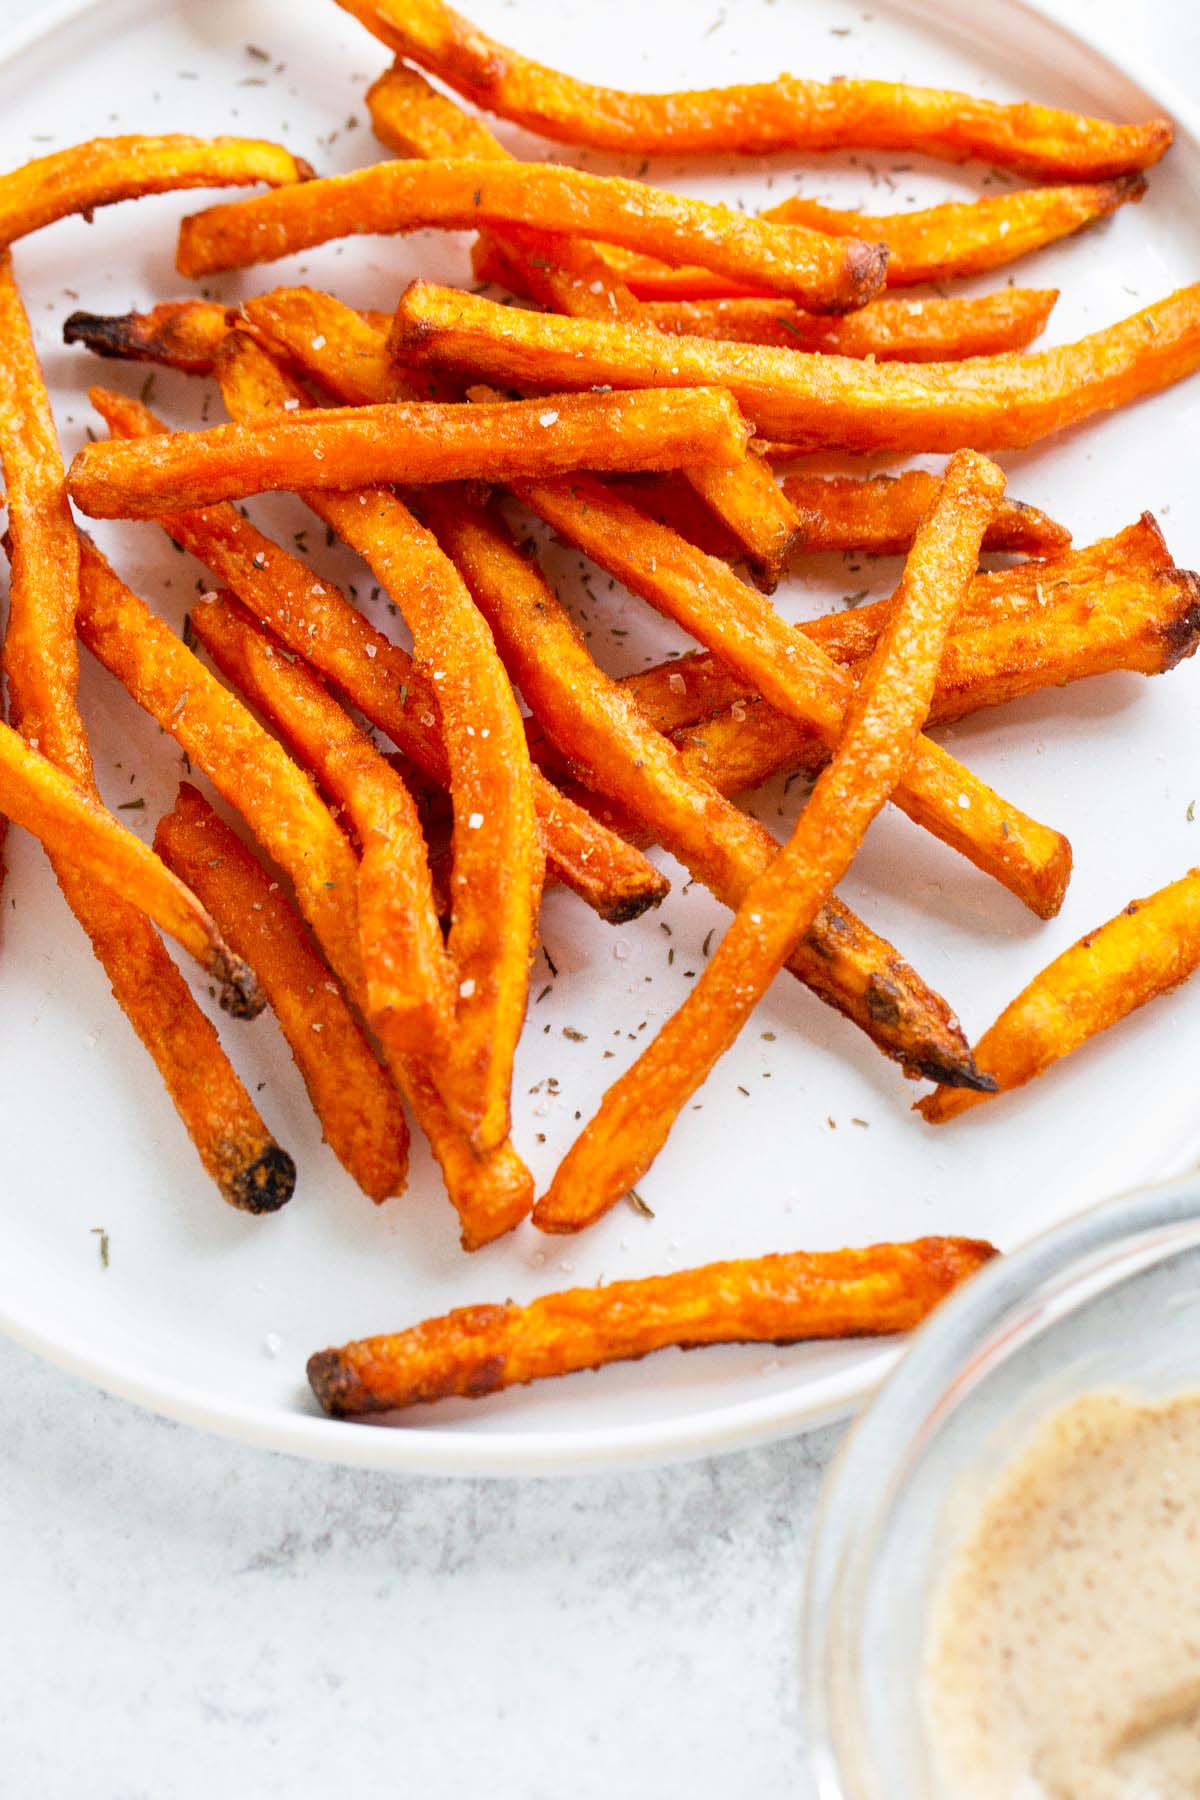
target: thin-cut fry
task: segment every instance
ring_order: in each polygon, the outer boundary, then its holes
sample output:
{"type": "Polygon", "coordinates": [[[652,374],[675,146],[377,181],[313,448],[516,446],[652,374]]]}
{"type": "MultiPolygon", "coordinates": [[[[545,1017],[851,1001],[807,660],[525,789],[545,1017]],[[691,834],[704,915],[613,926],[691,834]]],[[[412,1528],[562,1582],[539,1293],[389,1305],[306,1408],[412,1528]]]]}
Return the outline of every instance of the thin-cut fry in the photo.
{"type": "MultiPolygon", "coordinates": [[[[444,1064],[437,1073],[451,1115],[478,1150],[494,1150],[508,1135],[512,1063],[524,1018],[544,867],[534,808],[528,748],[515,697],[487,626],[453,566],[392,491],[376,488],[322,495],[304,487],[300,497],[360,555],[398,606],[413,636],[415,659],[436,691],[454,813],[454,847],[449,951],[459,979],[454,1036],[444,1064]]],[[[257,345],[243,334],[233,334],[218,357],[218,375],[227,407],[238,420],[259,420],[304,395],[257,345]]]]}
{"type": "Polygon", "coordinates": [[[308,181],[313,173],[310,165],[275,143],[237,137],[200,138],[177,134],[158,136],[135,135],[93,139],[33,160],[0,177],[0,243],[7,244],[73,213],[89,216],[96,208],[141,196],[181,190],[262,183],[276,187],[308,181]]]}
{"type": "Polygon", "coordinates": [[[231,424],[139,442],[102,442],[85,445],[75,456],[67,479],[71,497],[94,517],[143,517],[273,490],[356,488],[379,482],[420,483],[570,472],[577,469],[664,469],[689,461],[732,462],[745,446],[749,432],[730,397],[719,388],[689,392],[570,394],[548,401],[520,401],[486,409],[423,403],[329,409],[266,420],[253,426],[231,424]]]}
{"type": "MultiPolygon", "coordinates": [[[[721,798],[704,779],[691,773],[669,742],[648,726],[627,691],[597,668],[569,617],[533,561],[518,549],[498,518],[440,489],[426,498],[427,516],[469,585],[526,700],[572,769],[628,812],[726,904],[736,909],[753,879],[771,863],[779,845],[766,829],[721,798]]],[[[935,1064],[948,1072],[939,1079],[957,1082],[975,1079],[952,1014],[895,953],[831,898],[789,961],[790,970],[867,1032],[880,1048],[909,1070],[935,1064]]]]}
{"type": "Polygon", "coordinates": [[[884,298],[872,301],[859,311],[836,319],[814,315],[788,302],[757,297],[644,303],[640,318],[676,335],[717,339],[881,361],[947,362],[1023,349],[1042,333],[1057,299],[1057,290],[1006,289],[977,298],[884,298]]]}
{"type": "MultiPolygon", "coordinates": [[[[767,465],[747,449],[730,467],[695,466],[683,474],[742,549],[759,586],[770,593],[778,583],[798,521],[767,465]]],[[[490,251],[528,272],[539,297],[553,308],[577,317],[635,315],[641,310],[633,294],[608,272],[605,248],[582,239],[519,232],[515,235],[482,234],[474,249],[486,256],[490,251]]],[[[377,134],[390,138],[401,154],[438,158],[473,154],[504,160],[509,154],[480,122],[464,116],[455,102],[432,88],[418,72],[399,62],[377,82],[368,97],[377,134]]]]}
{"type": "Polygon", "coordinates": [[[627,1072],[606,1093],[597,1112],[571,1147],[534,1212],[535,1223],[548,1232],[575,1231],[594,1221],[639,1180],[663,1145],[679,1112],[727,1049],[849,865],[866,830],[900,777],[916,744],[932,695],[942,648],[952,619],[969,585],[988,520],[1005,487],[1001,470],[969,450],[956,453],[913,544],[898,595],[862,681],[848,704],[841,739],[788,843],[747,891],[734,919],[681,1008],[669,1019],[627,1072]]]}
{"type": "MultiPolygon", "coordinates": [[[[903,554],[909,549],[920,520],[937,491],[937,477],[922,471],[908,471],[897,477],[818,476],[803,474],[785,476],[782,486],[802,518],[795,549],[807,551],[852,551],[876,555],[903,554]]],[[[1057,554],[1070,545],[1070,532],[1031,504],[1006,498],[997,509],[983,544],[986,550],[1020,552],[1041,556],[1057,554]]]]}
{"type": "Polygon", "coordinates": [[[382,1041],[394,1054],[418,1053],[436,1065],[453,1026],[456,988],[435,908],[426,847],[415,804],[405,783],[305,664],[264,633],[237,603],[217,597],[203,598],[190,612],[192,631],[229,681],[270,721],[294,757],[311,772],[354,829],[361,855],[357,886],[360,942],[367,1016],[382,1041]]]}
{"type": "MultiPolygon", "coordinates": [[[[42,375],[7,251],[0,256],[0,335],[6,350],[0,361],[0,452],[7,492],[11,570],[8,630],[4,656],[13,724],[54,764],[97,800],[89,744],[75,699],[78,669],[74,622],[78,595],[78,540],[66,496],[63,467],[42,375]]],[[[230,1205],[252,1212],[274,1211],[292,1197],[296,1169],[290,1156],[274,1141],[153,926],[143,915],[59,859],[53,863],[60,886],[108,976],[116,999],[156,1065],[204,1167],[230,1205]]]]}
{"type": "Polygon", "coordinates": [[[763,213],[772,222],[802,224],[835,236],[865,237],[888,244],[887,286],[904,286],[990,272],[1113,214],[1124,203],[1141,201],[1147,186],[1144,175],[1135,172],[1108,181],[1056,186],[988,195],[967,203],[949,203],[914,212],[877,216],[833,209],[796,195],[763,213]]]}
{"type": "MultiPolygon", "coordinates": [[[[433,686],[405,652],[366,621],[336,588],[255,528],[233,505],[224,504],[197,512],[177,511],[160,521],[178,543],[191,552],[293,651],[302,655],[427,775],[443,787],[449,786],[449,769],[438,725],[438,700],[433,686]]],[[[534,799],[552,873],[613,924],[627,922],[661,900],[668,888],[664,877],[644,857],[533,771],[534,799]]],[[[94,388],[90,397],[112,430],[124,436],[144,436],[165,430],[138,400],[94,388]]]]}
{"type": "Polygon", "coordinates": [[[149,361],[197,375],[211,374],[216,353],[229,331],[229,308],[216,302],[189,300],[161,303],[145,313],[132,312],[121,315],[101,315],[79,310],[69,315],[63,326],[63,339],[66,344],[82,343],[98,355],[124,360],[149,361]]]}
{"type": "Polygon", "coordinates": [[[407,1167],[407,1130],[398,1093],[375,1055],[293,906],[244,844],[193,786],[183,783],[173,810],[158,822],[154,844],[160,855],[205,901],[229,939],[257,973],[301,1073],[327,1143],[361,1189],[377,1203],[404,1190],[407,1167]]]}
{"type": "MultiPolygon", "coordinates": [[[[126,587],[92,546],[84,545],[78,629],[89,649],[181,746],[243,817],[261,844],[292,879],[300,907],[333,968],[356,1004],[364,998],[356,912],[357,861],[348,841],[307,779],[278,744],[153,613],[126,587]]],[[[509,1144],[486,1156],[476,1156],[452,1124],[425,1065],[417,1058],[389,1062],[429,1140],[462,1223],[464,1248],[474,1249],[510,1228],[529,1210],[531,1180],[509,1144]]]]}
{"type": "MultiPolygon", "coordinates": [[[[839,740],[853,685],[807,635],[796,631],[723,564],[652,521],[597,480],[579,476],[568,483],[519,483],[516,490],[529,507],[601,566],[696,637],[790,718],[818,729],[831,749],[839,740]]],[[[1053,916],[1061,905],[1071,867],[1070,846],[1063,836],[1015,809],[936,744],[922,736],[892,798],[911,818],[1005,886],[1042,918],[1053,916]]]]}
{"type": "Polygon", "coordinates": [[[478,1398],[511,1386],[641,1357],[663,1348],[734,1342],[789,1343],[815,1339],[888,1335],[914,1328],[940,1301],[996,1254],[989,1244],[967,1239],[931,1238],[823,1253],[793,1252],[711,1264],[692,1270],[546,1295],[529,1304],[469,1305],[396,1334],[375,1337],[317,1353],[308,1360],[308,1379],[323,1410],[336,1419],[392,1410],[449,1397],[478,1398]]]}
{"type": "MultiPolygon", "coordinates": [[[[1148,514],[1119,534],[1045,564],[1030,563],[976,576],[944,651],[929,721],[943,724],[1041,688],[1124,669],[1150,675],[1165,673],[1194,654],[1200,641],[1200,577],[1175,566],[1154,517],[1148,514]]],[[[763,703],[719,661],[704,653],[631,675],[624,680],[643,712],[661,731],[673,732],[702,722],[704,774],[725,793],[756,785],[778,769],[808,766],[811,755],[824,759],[812,734],[763,703]]],[[[798,628],[844,669],[856,674],[872,652],[892,604],[891,599],[816,619],[798,628]]]]}
{"type": "Polygon", "coordinates": [[[31,747],[17,732],[0,722],[0,812],[39,838],[48,851],[79,878],[103,888],[113,899],[126,901],[178,941],[221,986],[221,1006],[239,1018],[255,1017],[265,1003],[249,968],[228,946],[194,892],[162,863],[155,852],[129,831],[89,792],[31,747]]]}
{"type": "Polygon", "coordinates": [[[798,226],[772,226],[725,207],[683,198],[622,177],[593,175],[567,167],[484,159],[382,162],[358,171],[191,215],[181,226],[177,255],[178,272],[192,279],[272,260],[337,238],[364,233],[400,233],[426,227],[454,229],[522,225],[649,250],[663,261],[690,262],[714,268],[754,287],[790,294],[814,311],[849,311],[866,301],[884,285],[885,250],[847,238],[832,239],[798,226]]]}
{"type": "MultiPolygon", "coordinates": [[[[1144,899],[1131,901],[1116,917],[1090,932],[1033,978],[979,1041],[979,1063],[995,1075],[999,1093],[1020,1087],[1044,1073],[1050,1066],[1149,1001],[1172,990],[1192,974],[1200,961],[1200,870],[1191,870],[1185,877],[1144,899]]],[[[916,1108],[930,1124],[950,1120],[983,1095],[961,1097],[941,1088],[918,1103],[916,1108]]]]}
{"type": "MultiPolygon", "coordinates": [[[[883,1049],[909,1068],[931,1063],[947,1070],[942,1080],[973,1080],[969,1064],[962,1062],[959,1028],[944,1003],[926,987],[898,954],[834,901],[815,923],[811,939],[796,952],[796,971],[822,996],[866,1030],[883,1049]]],[[[270,337],[280,336],[286,350],[342,401],[364,397],[365,381],[378,379],[378,363],[372,359],[370,328],[326,296],[280,292],[249,304],[254,323],[270,337]]],[[[555,635],[557,603],[527,560],[514,555],[502,534],[479,535],[480,514],[457,506],[440,508],[437,523],[457,549],[464,545],[452,514],[461,514],[458,527],[476,526],[472,542],[485,554],[469,569],[473,593],[495,628],[523,593],[528,618],[541,625],[544,635],[543,680],[576,667],[569,652],[570,638],[555,635]]],[[[693,854],[726,898],[739,891],[734,869],[740,856],[744,880],[757,869],[764,855],[774,854],[774,840],[739,813],[726,822],[724,849],[697,844],[696,794],[688,796],[686,813],[667,841],[687,862],[693,854]]],[[[624,722],[626,752],[636,765],[632,782],[654,789],[656,773],[662,771],[664,745],[641,737],[627,715],[624,722]]],[[[617,721],[604,699],[607,683],[597,691],[606,730],[617,721]]],[[[581,665],[567,686],[578,700],[586,686],[581,665]]],[[[623,831],[632,828],[626,816],[615,820],[610,807],[600,816],[623,831]]],[[[651,815],[660,823],[671,815],[650,798],[651,815]]],[[[534,675],[528,674],[531,695],[535,690],[534,675]]],[[[668,752],[667,787],[672,788],[668,752]]]]}
{"type": "Polygon", "coordinates": [[[962,94],[888,82],[846,79],[823,84],[782,75],[770,82],[690,92],[643,94],[596,86],[534,62],[490,38],[440,0],[338,0],[395,53],[429,71],[478,106],[558,141],[636,153],[805,151],[855,148],[919,152],[957,162],[972,156],[1047,181],[1110,177],[1157,162],[1172,141],[1172,125],[1162,118],[1135,125],[1116,124],[1029,103],[1003,105],[962,94]]]}
{"type": "Polygon", "coordinates": [[[401,299],[392,338],[396,352],[499,381],[578,388],[606,382],[625,387],[724,384],[761,432],[804,449],[939,451],[976,443],[992,448],[1019,447],[1180,381],[1200,365],[1200,284],[1193,285],[1072,345],[1029,353],[976,358],[963,363],[883,364],[778,349],[665,336],[646,327],[577,321],[499,306],[478,296],[414,281],[401,299]]]}

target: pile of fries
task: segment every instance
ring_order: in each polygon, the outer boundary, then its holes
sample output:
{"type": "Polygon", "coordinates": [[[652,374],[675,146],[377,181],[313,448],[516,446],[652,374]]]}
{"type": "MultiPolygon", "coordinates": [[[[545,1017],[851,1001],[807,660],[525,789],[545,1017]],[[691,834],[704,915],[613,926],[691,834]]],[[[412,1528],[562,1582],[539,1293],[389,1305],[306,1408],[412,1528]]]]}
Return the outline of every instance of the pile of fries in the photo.
{"type": "MultiPolygon", "coordinates": [[[[280,1208],[297,1180],[154,928],[167,932],[216,980],[232,1017],[274,1009],[333,1152],[374,1202],[403,1191],[412,1118],[428,1138],[470,1251],[531,1220],[545,1233],[578,1232],[635,1189],[689,1101],[784,968],[932,1090],[917,1108],[933,1124],[1014,1088],[1194,970],[1200,958],[1200,873],[1194,871],[1095,930],[1038,976],[971,1049],[948,1002],[833,894],[888,800],[1046,920],[1059,913],[1072,869],[1068,838],[983,783],[924,731],[1035,690],[1118,669],[1158,675],[1192,655],[1200,635],[1200,582],[1175,566],[1150,515],[1086,549],[1035,505],[1011,497],[991,451],[1026,445],[1179,381],[1200,367],[1200,284],[1065,348],[1031,351],[1057,295],[1011,285],[978,299],[887,292],[1000,268],[1139,199],[1172,134],[1165,119],[1128,126],[882,82],[794,80],[672,96],[603,90],[527,61],[434,0],[340,0],[397,58],[366,95],[386,160],[327,180],[283,147],[238,139],[124,138],[90,142],[0,177],[0,239],[7,245],[67,214],[170,189],[260,182],[269,191],[192,214],[178,236],[178,272],[196,280],[355,234],[473,229],[473,275],[509,297],[415,281],[376,313],[310,288],[268,288],[232,311],[208,298],[171,299],[140,315],[73,314],[66,341],[216,381],[229,422],[177,432],[125,393],[91,390],[107,433],[64,466],[9,251],[0,263],[0,434],[12,583],[4,660],[11,725],[0,724],[0,810],[43,840],[64,891],[224,1199],[251,1212],[280,1208]],[[613,924],[660,904],[668,885],[644,850],[661,844],[733,914],[687,999],[610,1088],[540,1198],[510,1134],[510,1093],[545,885],[560,884],[613,924]],[[880,148],[986,161],[1045,184],[899,216],[866,217],[794,199],[759,218],[633,180],[512,158],[482,112],[571,144],[644,153],[880,148]],[[175,742],[244,831],[187,782],[148,847],[101,805],[76,694],[79,640],[175,742]],[[618,681],[601,670],[512,519],[532,516],[692,637],[698,650],[618,681]],[[76,518],[151,520],[212,574],[182,639],[128,586],[75,522],[76,518]],[[408,629],[406,651],[235,504],[267,491],[293,492],[365,563],[408,629]],[[794,627],[769,598],[787,568],[819,549],[907,556],[893,598],[794,627]],[[779,464],[823,451],[950,454],[945,472],[826,476],[779,464]],[[783,846],[735,800],[781,770],[815,783],[783,846]],[[1013,560],[981,573],[983,549],[1013,560]]],[[[864,1335],[907,1329],[993,1253],[987,1244],[944,1238],[823,1254],[790,1253],[457,1314],[313,1356],[309,1380],[326,1411],[343,1416],[496,1389],[678,1344],[864,1335]]]]}

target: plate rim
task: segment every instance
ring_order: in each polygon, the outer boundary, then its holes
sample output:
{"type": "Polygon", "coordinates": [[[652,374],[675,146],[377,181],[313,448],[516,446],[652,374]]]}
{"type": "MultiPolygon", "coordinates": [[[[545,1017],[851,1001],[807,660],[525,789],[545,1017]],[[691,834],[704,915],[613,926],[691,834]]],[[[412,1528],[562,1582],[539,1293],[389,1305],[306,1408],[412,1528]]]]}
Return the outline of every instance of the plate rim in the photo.
{"type": "MultiPolygon", "coordinates": [[[[68,1333],[51,1334],[23,1314],[18,1304],[0,1299],[0,1332],[47,1362],[153,1414],[261,1449],[335,1465],[426,1476],[514,1478],[584,1474],[606,1469],[658,1466],[747,1449],[820,1428],[850,1416],[877,1391],[905,1350],[905,1337],[879,1344],[854,1370],[827,1376],[803,1388],[732,1401],[685,1418],[571,1431],[499,1431],[475,1434],[442,1430],[433,1425],[371,1425],[331,1420],[314,1412],[215,1400],[200,1386],[152,1376],[123,1357],[95,1352],[68,1333]]],[[[994,0],[999,10],[1023,16],[1098,58],[1174,121],[1175,135],[1200,152],[1200,110],[1178,83],[1111,42],[1105,30],[1093,31],[1062,15],[1062,0],[994,0]]],[[[124,0],[53,0],[0,31],[0,65],[30,50],[76,18],[124,0]]],[[[945,25],[962,20],[954,0],[885,0],[893,10],[945,25]]],[[[1146,1183],[1185,1172],[1177,1154],[1146,1183]]]]}

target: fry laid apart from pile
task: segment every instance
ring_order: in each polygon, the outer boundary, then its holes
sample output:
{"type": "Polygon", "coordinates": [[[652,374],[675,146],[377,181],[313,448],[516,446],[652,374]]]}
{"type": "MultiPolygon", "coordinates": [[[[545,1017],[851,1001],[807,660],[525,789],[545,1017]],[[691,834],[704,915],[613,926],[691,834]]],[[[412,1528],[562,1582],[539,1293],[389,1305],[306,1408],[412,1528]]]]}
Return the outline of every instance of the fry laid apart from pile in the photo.
{"type": "Polygon", "coordinates": [[[307,1366],[311,1386],[322,1407],[333,1417],[352,1417],[454,1397],[477,1398],[519,1384],[635,1359],[671,1346],[687,1349],[722,1343],[782,1343],[897,1333],[914,1328],[940,1301],[996,1254],[987,1243],[959,1238],[926,1238],[909,1243],[881,1244],[858,1250],[780,1254],[710,1264],[694,1270],[547,1295],[523,1306],[513,1304],[468,1306],[393,1335],[379,1336],[312,1355],[307,1366]]]}
{"type": "MultiPolygon", "coordinates": [[[[908,1076],[936,1084],[915,1110],[935,1124],[1025,1083],[1200,965],[1200,873],[1136,902],[1049,963],[972,1047],[949,1002],[834,893],[888,801],[1044,921],[1064,908],[1073,860],[1068,837],[995,791],[927,732],[1030,694],[1115,671],[1159,676],[1200,646],[1200,580],[1175,565],[1151,514],[1093,544],[1075,545],[1031,458],[1012,498],[989,452],[1023,448],[1158,393],[1200,369],[1200,283],[1070,342],[1037,349],[1060,292],[994,273],[1100,223],[1127,234],[1173,130],[880,80],[795,78],[657,95],[596,86],[504,48],[438,0],[339,0],[395,57],[364,96],[385,160],[321,176],[287,146],[245,137],[99,137],[0,175],[0,443],[11,576],[0,731],[0,817],[35,834],[220,1194],[246,1213],[278,1210],[297,1181],[159,932],[187,950],[230,1013],[274,1012],[326,1142],[354,1185],[377,1204],[405,1192],[414,1119],[440,1169],[466,1251],[495,1243],[528,1218],[544,1233],[576,1233],[631,1196],[690,1101],[785,968],[908,1076]],[[63,336],[102,355],[214,381],[228,420],[177,431],[131,395],[98,388],[90,396],[108,431],[64,464],[8,245],[62,219],[149,194],[257,184],[268,190],[183,217],[177,271],[198,280],[262,264],[369,234],[418,245],[407,269],[391,263],[369,309],[313,285],[204,290],[119,315],[73,312],[63,336]],[[529,997],[546,890],[566,889],[609,924],[634,920],[670,891],[658,850],[729,910],[686,972],[685,1002],[657,1028],[613,1032],[637,1046],[537,1198],[513,1137],[521,1036],[548,1033],[529,997]],[[889,214],[837,207],[799,192],[758,212],[669,192],[650,171],[603,173],[517,155],[484,114],[569,145],[640,155],[894,150],[990,164],[1041,184],[889,214]],[[78,698],[78,640],[179,749],[188,775],[148,847],[103,806],[78,698]],[[148,522],[204,567],[181,633],[129,587],[71,513],[148,522]],[[786,571],[821,576],[819,558],[906,558],[892,595],[796,622],[770,598],[786,571]],[[310,529],[357,555],[397,634],[310,564],[310,529]],[[740,798],[777,776],[812,784],[784,843],[740,798]],[[428,279],[415,234],[467,232],[461,288],[428,279]],[[317,518],[283,547],[241,502],[292,495],[317,518]],[[687,642],[641,640],[608,610],[643,603],[687,642]],[[978,275],[997,279],[992,293],[908,291],[978,275]],[[867,458],[940,453],[947,466],[888,469],[867,458]],[[624,655],[612,672],[592,644],[608,628],[624,655]]],[[[995,1253],[989,1244],[944,1235],[859,1249],[772,1255],[458,1312],[312,1356],[308,1379],[325,1412],[343,1418],[468,1396],[680,1346],[868,1336],[908,1330],[995,1253]]],[[[958,951],[938,970],[954,995],[958,951]]]]}

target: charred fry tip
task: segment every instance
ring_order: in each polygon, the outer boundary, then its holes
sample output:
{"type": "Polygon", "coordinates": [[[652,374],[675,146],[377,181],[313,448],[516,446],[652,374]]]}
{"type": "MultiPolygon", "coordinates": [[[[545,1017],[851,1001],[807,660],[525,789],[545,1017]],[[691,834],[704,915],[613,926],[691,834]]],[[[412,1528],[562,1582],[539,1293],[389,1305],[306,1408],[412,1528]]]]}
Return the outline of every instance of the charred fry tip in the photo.
{"type": "Polygon", "coordinates": [[[235,1209],[255,1214],[264,1214],[278,1211],[291,1199],[295,1189],[297,1171],[293,1157],[278,1144],[271,1142],[251,1163],[240,1168],[220,1185],[226,1198],[235,1209]]]}
{"type": "Polygon", "coordinates": [[[845,245],[848,292],[842,300],[827,307],[830,312],[855,312],[881,292],[885,285],[890,246],[882,242],[871,243],[848,240],[845,245]]]}
{"type": "Polygon", "coordinates": [[[231,951],[223,944],[219,944],[214,951],[208,970],[220,985],[219,1002],[221,1009],[235,1019],[248,1020],[255,1018],[264,1010],[266,999],[254,972],[246,962],[231,951]]]}
{"type": "MultiPolygon", "coordinates": [[[[935,1082],[943,1088],[990,1095],[998,1090],[998,1084],[993,1076],[980,1070],[971,1056],[966,1061],[952,1062],[930,1059],[906,1066],[905,1072],[910,1078],[935,1082]]],[[[925,1101],[914,1102],[913,1110],[921,1111],[925,1101]]]]}
{"type": "Polygon", "coordinates": [[[1200,644],[1200,576],[1193,572],[1180,570],[1175,572],[1178,585],[1187,598],[1184,607],[1164,624],[1162,631],[1164,649],[1163,671],[1168,671],[1193,655],[1200,644]]]}
{"type": "Polygon", "coordinates": [[[659,906],[671,887],[666,877],[660,877],[660,883],[653,888],[645,886],[634,892],[598,909],[598,916],[606,923],[616,926],[631,923],[648,911],[659,906]]]}
{"type": "Polygon", "coordinates": [[[81,310],[69,314],[63,325],[63,342],[69,345],[81,343],[100,356],[124,359],[131,355],[130,333],[137,314],[101,315],[81,310]]]}
{"type": "Polygon", "coordinates": [[[297,182],[300,183],[309,181],[316,178],[316,171],[314,166],[305,158],[298,155],[294,155],[297,182]]]}
{"type": "Polygon", "coordinates": [[[349,1418],[369,1409],[369,1396],[355,1369],[345,1361],[337,1350],[328,1349],[311,1355],[305,1369],[311,1389],[323,1411],[331,1418],[349,1418]]]}

